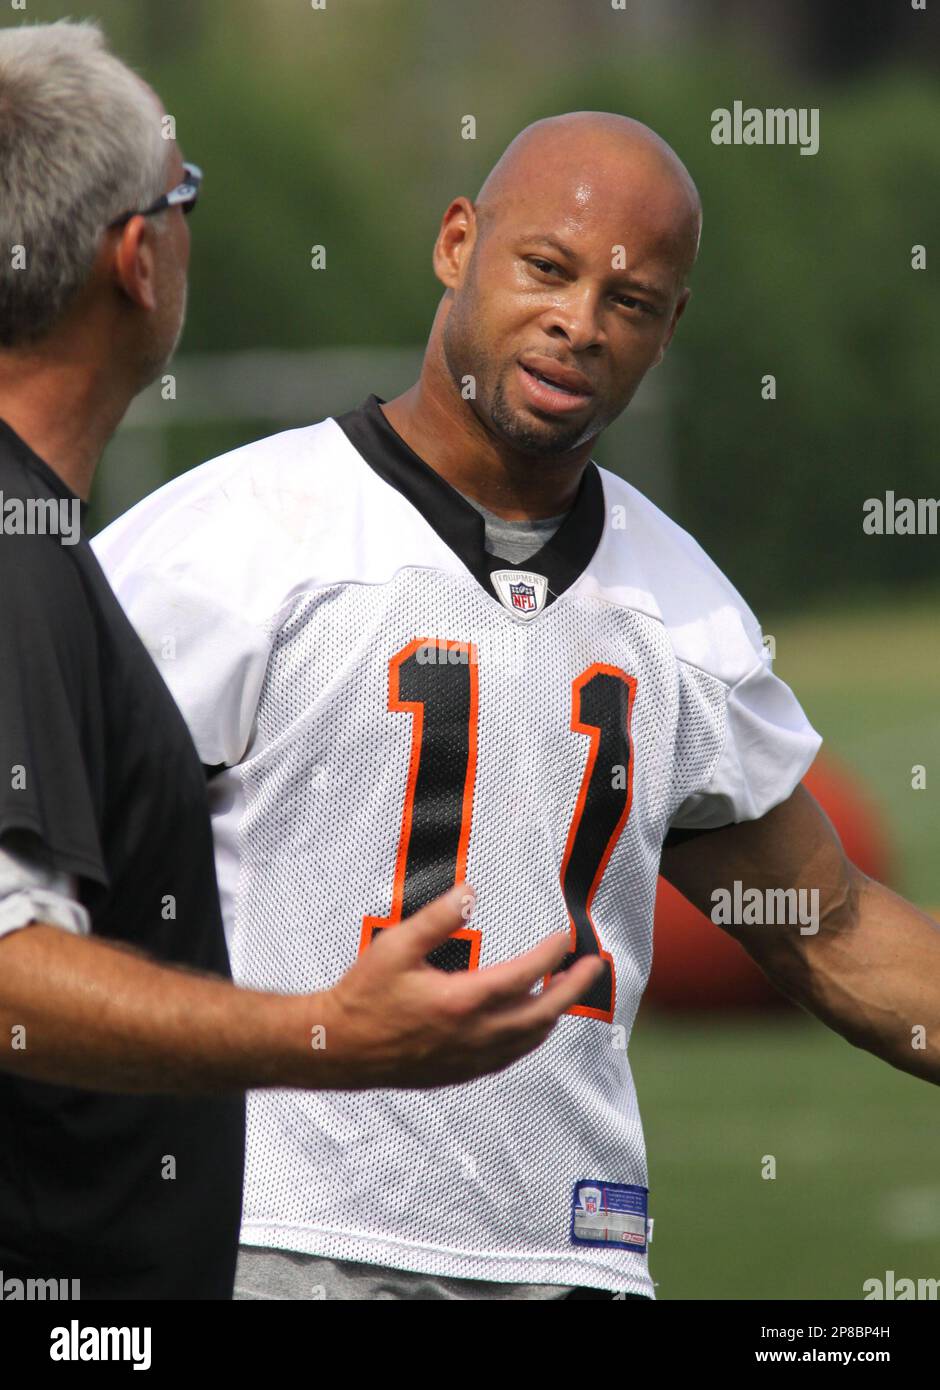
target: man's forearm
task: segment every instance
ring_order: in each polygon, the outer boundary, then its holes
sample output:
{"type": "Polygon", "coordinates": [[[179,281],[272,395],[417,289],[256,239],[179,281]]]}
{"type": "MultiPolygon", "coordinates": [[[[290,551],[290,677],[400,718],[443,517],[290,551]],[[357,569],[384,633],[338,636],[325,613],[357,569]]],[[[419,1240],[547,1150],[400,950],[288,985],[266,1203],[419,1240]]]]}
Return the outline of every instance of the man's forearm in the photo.
{"type": "Polygon", "coordinates": [[[286,996],[241,989],[222,979],[171,967],[97,939],[76,936],[48,924],[35,924],[0,939],[0,1069],[30,1078],[117,1092],[199,1092],[246,1089],[259,1086],[336,1084],[327,1050],[314,1048],[313,1026],[327,1023],[329,996],[286,996]]]}
{"type": "Polygon", "coordinates": [[[739,922],[724,928],[742,944],[776,986],[856,1046],[869,1050],[898,1068],[940,1085],[940,924],[864,874],[847,859],[830,822],[812,796],[800,785],[789,798],[759,819],[680,839],[663,853],[662,873],[706,915],[712,911],[715,891],[739,887],[764,893],[795,889],[815,893],[821,906],[818,932],[804,934],[796,923],[773,926],[739,922]]]}
{"type": "Polygon", "coordinates": [[[35,1079],[105,1091],[200,1093],[270,1086],[323,1089],[451,1086],[504,1068],[543,1043],[562,1015],[582,999],[601,966],[593,957],[560,969],[571,944],[567,932],[555,933],[517,957],[475,970],[450,973],[431,967],[428,957],[465,924],[474,894],[459,883],[362,951],[339,980],[324,992],[299,995],[266,994],[238,988],[226,980],[171,967],[116,944],[77,935],[45,923],[30,925],[0,938],[0,1069],[35,1079]]]}
{"type": "Polygon", "coordinates": [[[744,934],[735,932],[778,986],[850,1042],[905,1071],[940,1085],[940,925],[891,890],[853,869],[850,890],[842,904],[823,917],[818,934],[802,936],[788,928],[773,935],[763,926],[747,941],[744,934]]]}

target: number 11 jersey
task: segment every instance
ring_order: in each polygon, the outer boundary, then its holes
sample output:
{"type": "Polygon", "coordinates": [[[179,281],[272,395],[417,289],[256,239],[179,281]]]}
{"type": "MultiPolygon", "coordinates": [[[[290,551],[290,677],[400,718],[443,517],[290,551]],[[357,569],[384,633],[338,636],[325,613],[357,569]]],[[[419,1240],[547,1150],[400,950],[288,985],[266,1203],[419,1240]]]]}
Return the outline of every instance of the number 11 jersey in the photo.
{"type": "Polygon", "coordinates": [[[290,993],[324,990],[336,982],[373,938],[464,878],[478,893],[473,918],[434,954],[440,969],[471,970],[520,954],[554,931],[570,931],[570,958],[599,954],[604,972],[541,1048],[497,1075],[434,1091],[262,1092],[250,1094],[243,1242],[454,1277],[603,1288],[650,1295],[646,1153],[627,1045],[651,964],[653,912],[661,850],[668,833],[757,818],[792,793],[821,742],[788,687],[774,675],[754,614],[696,543],[628,483],[590,463],[559,531],[522,566],[486,553],[483,516],[403,443],[372,396],[360,410],[238,449],[170,483],[113,524],[95,543],[102,564],[183,711],[211,780],[218,875],[234,976],[244,986],[290,993]]]}

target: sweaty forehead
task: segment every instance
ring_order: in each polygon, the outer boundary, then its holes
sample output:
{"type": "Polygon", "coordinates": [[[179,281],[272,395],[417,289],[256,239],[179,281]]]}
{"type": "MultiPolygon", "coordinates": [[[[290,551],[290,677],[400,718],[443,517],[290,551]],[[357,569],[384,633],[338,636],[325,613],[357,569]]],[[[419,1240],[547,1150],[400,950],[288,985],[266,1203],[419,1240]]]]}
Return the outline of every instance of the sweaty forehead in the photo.
{"type": "Polygon", "coordinates": [[[685,266],[693,258],[698,236],[699,199],[690,175],[668,146],[645,127],[619,117],[597,120],[581,117],[552,119],[528,128],[510,146],[482,187],[476,206],[487,233],[512,238],[537,228],[565,240],[578,239],[587,247],[596,243],[604,249],[616,243],[641,242],[647,250],[672,255],[685,266]]]}

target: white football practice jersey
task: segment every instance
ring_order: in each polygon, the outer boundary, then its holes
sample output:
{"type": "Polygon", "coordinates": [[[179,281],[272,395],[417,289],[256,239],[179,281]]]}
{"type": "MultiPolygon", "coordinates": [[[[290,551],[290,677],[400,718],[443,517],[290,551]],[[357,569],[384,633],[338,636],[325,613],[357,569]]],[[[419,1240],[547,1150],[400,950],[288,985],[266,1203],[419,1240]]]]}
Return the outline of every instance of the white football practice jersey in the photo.
{"type": "Polygon", "coordinates": [[[540,551],[518,567],[485,553],[483,516],[403,443],[372,396],[358,411],[244,446],[173,481],[110,526],[94,544],[106,572],[183,711],[204,763],[217,771],[210,784],[220,886],[234,975],[243,986],[292,993],[328,989],[372,939],[464,877],[478,892],[473,918],[435,956],[442,969],[475,969],[522,953],[556,930],[570,929],[571,957],[599,953],[606,967],[584,1002],[563,1017],[543,1047],[499,1074],[448,1089],[353,1092],[262,1091],[249,1095],[244,1242],[446,1276],[654,1293],[647,1266],[647,1158],[627,1044],[651,964],[653,911],[661,849],[670,828],[706,828],[759,817],[793,792],[821,743],[790,690],[773,674],[755,616],[695,541],[625,481],[589,463],[571,512],[540,551]]]}

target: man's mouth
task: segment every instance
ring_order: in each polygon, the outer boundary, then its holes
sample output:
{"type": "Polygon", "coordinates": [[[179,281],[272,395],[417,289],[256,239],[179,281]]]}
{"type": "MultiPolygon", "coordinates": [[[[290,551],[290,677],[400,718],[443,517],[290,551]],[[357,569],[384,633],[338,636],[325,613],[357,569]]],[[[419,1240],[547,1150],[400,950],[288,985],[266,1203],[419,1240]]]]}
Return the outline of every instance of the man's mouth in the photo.
{"type": "Polygon", "coordinates": [[[547,376],[529,367],[524,367],[524,369],[537,380],[541,381],[554,389],[573,396],[582,396],[586,393],[580,392],[576,392],[547,376]]]}
{"type": "Polygon", "coordinates": [[[583,377],[579,374],[560,367],[557,376],[552,369],[544,370],[520,361],[519,366],[526,395],[532,405],[543,411],[562,413],[583,407],[591,398],[593,392],[583,377]]]}

